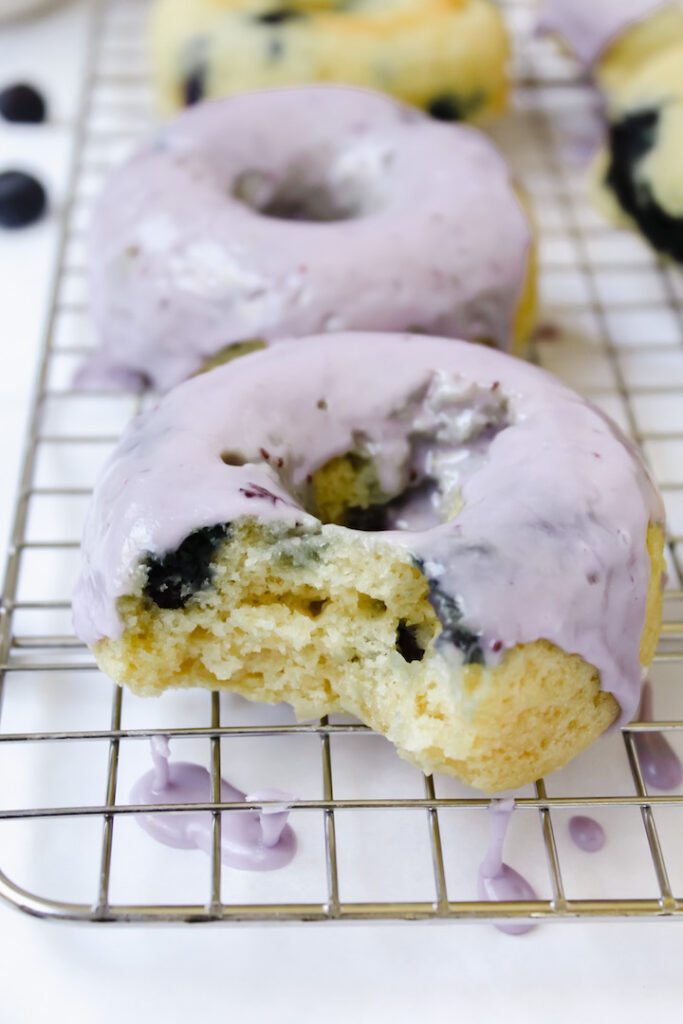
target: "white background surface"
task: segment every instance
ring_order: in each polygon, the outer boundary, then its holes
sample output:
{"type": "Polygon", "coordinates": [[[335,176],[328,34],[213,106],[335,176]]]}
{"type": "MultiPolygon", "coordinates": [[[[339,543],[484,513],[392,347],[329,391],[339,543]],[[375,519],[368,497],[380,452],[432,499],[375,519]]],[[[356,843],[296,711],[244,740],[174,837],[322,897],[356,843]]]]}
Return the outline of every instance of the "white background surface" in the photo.
{"type": "MultiPolygon", "coordinates": [[[[486,1021],[603,1021],[679,1020],[681,1016],[683,923],[549,924],[520,939],[502,936],[489,925],[430,925],[140,928],[47,924],[0,906],[0,1024],[43,1020],[84,1022],[233,1020],[238,1021],[411,1021],[416,1019],[486,1021]]],[[[43,85],[51,102],[52,123],[46,127],[0,127],[0,164],[33,167],[50,187],[53,214],[41,224],[26,231],[0,234],[0,335],[4,352],[0,377],[0,535],[4,552],[29,398],[57,240],[59,209],[68,167],[70,124],[78,75],[83,22],[81,5],[76,5],[19,29],[0,28],[0,76],[7,81],[23,76],[43,85]]]]}

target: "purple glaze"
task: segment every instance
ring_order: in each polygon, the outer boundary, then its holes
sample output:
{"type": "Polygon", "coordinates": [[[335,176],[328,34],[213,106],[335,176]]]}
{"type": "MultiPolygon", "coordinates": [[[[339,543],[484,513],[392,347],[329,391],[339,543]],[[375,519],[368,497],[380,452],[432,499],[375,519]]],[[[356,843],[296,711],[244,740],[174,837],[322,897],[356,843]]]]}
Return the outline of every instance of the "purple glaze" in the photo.
{"type": "Polygon", "coordinates": [[[75,387],[90,390],[96,389],[117,391],[121,390],[134,391],[141,390],[149,386],[149,379],[142,372],[120,365],[113,365],[99,353],[95,353],[79,369],[75,374],[73,382],[75,387]]]}
{"type": "Polygon", "coordinates": [[[257,337],[271,344],[285,338],[339,330],[403,330],[416,326],[427,333],[491,341],[509,349],[532,236],[504,160],[485,136],[469,126],[440,123],[381,94],[344,86],[316,85],[247,93],[198,105],[183,113],[112,175],[95,210],[90,238],[90,304],[101,346],[78,384],[98,387],[111,369],[111,387],[127,385],[121,367],[148,377],[162,391],[197,372],[209,358],[231,343],[257,337]],[[322,221],[263,215],[270,202],[288,191],[303,198],[326,193],[352,213],[347,219],[322,221]]]}
{"type": "Polygon", "coordinates": [[[586,852],[597,852],[603,848],[606,840],[604,829],[598,822],[588,816],[578,815],[571,818],[568,825],[570,837],[577,847],[586,852]]]}
{"type": "MultiPolygon", "coordinates": [[[[683,780],[683,765],[667,739],[661,732],[633,733],[634,741],[643,778],[647,784],[664,791],[676,789],[683,780]]],[[[650,682],[646,682],[643,686],[639,717],[642,722],[652,721],[652,690],[650,682]]]]}
{"type": "Polygon", "coordinates": [[[545,0],[539,23],[539,31],[556,34],[560,37],[577,60],[586,68],[590,68],[619,37],[624,31],[663,8],[672,5],[672,0],[545,0]]]}
{"type": "MultiPolygon", "coordinates": [[[[543,370],[483,346],[416,335],[370,335],[358,332],[285,341],[182,384],[128,427],[97,484],[84,531],[81,570],[74,597],[74,624],[79,637],[89,644],[123,633],[116,600],[139,589],[139,563],[148,555],[175,550],[194,529],[251,517],[295,529],[311,541],[331,539],[344,528],[323,523],[305,511],[307,479],[328,460],[355,448],[360,437],[373,456],[386,494],[405,494],[413,472],[438,482],[435,508],[403,507],[403,529],[353,535],[369,553],[388,544],[414,553],[443,592],[459,601],[467,628],[480,637],[487,664],[498,664],[507,649],[543,638],[583,658],[600,672],[601,686],[620,702],[622,725],[632,718],[640,698],[641,672],[639,653],[651,567],[646,545],[648,523],[663,520],[663,505],[634,447],[602,413],[543,370]],[[243,465],[225,465],[221,452],[237,452],[243,465]]],[[[445,643],[433,655],[436,668],[451,675],[462,654],[445,643]]]]}
{"type": "MultiPolygon", "coordinates": [[[[225,812],[221,819],[221,861],[231,867],[243,870],[272,870],[286,866],[296,853],[296,837],[290,826],[286,824],[290,805],[294,799],[291,795],[276,789],[261,790],[246,795],[221,778],[221,802],[270,802],[259,811],[225,812]]],[[[200,765],[184,762],[170,762],[168,738],[162,736],[151,739],[151,751],[154,767],[135,783],[130,798],[133,804],[208,803],[212,801],[212,786],[210,773],[200,765]]],[[[135,816],[140,826],[158,841],[166,845],[183,849],[198,848],[210,854],[213,838],[212,816],[210,812],[199,812],[140,814],[135,816]]]]}
{"type": "MultiPolygon", "coordinates": [[[[488,849],[479,869],[477,886],[478,898],[483,901],[499,902],[504,901],[520,901],[537,900],[537,895],[532,887],[521,875],[502,860],[504,840],[514,806],[514,799],[508,798],[492,800],[489,809],[490,836],[488,849]]],[[[523,935],[534,929],[534,924],[523,922],[501,922],[494,925],[499,931],[512,935],[523,935]]]]}

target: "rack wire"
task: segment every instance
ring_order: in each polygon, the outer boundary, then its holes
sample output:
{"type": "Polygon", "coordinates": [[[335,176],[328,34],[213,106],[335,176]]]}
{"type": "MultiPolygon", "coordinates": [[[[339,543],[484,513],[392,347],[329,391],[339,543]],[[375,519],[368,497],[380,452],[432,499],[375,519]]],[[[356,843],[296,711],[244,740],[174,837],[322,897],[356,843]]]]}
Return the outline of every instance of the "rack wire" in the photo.
{"type": "Polygon", "coordinates": [[[101,0],[91,5],[88,56],[74,136],[73,167],[15,517],[0,613],[0,896],[39,917],[96,922],[431,920],[674,918],[682,915],[683,792],[650,792],[638,757],[637,734],[663,731],[683,754],[683,696],[679,682],[683,655],[683,280],[636,239],[601,222],[585,199],[581,168],[585,163],[586,129],[596,122],[594,92],[549,42],[533,38],[531,0],[509,0],[503,6],[516,46],[514,111],[497,133],[533,204],[539,226],[543,315],[532,355],[614,415],[642,448],[665,497],[671,525],[664,630],[651,675],[659,719],[637,722],[591,748],[574,776],[571,768],[516,794],[517,819],[524,818],[515,855],[535,862],[547,894],[533,901],[492,904],[473,899],[473,865],[484,852],[487,799],[451,780],[423,777],[398,761],[382,740],[354,721],[336,715],[316,723],[295,723],[286,711],[227,703],[225,695],[165,695],[163,702],[141,704],[99,675],[91,656],[71,633],[69,597],[78,545],[78,526],[97,468],[144,397],[80,394],[69,385],[72,369],[92,347],[84,300],[84,238],[89,203],[107,172],[151,125],[142,29],[147,4],[133,0],[101,0]],[[298,799],[294,811],[302,836],[303,867],[289,886],[276,880],[264,888],[237,882],[220,860],[221,815],[257,808],[254,804],[220,802],[221,762],[250,763],[233,753],[241,744],[266,744],[283,780],[288,770],[317,780],[318,793],[298,799]],[[135,806],[125,800],[121,765],[132,750],[142,764],[148,739],[161,734],[208,752],[213,798],[207,804],[135,806]],[[157,847],[138,829],[139,843],[116,868],[127,822],[140,813],[184,810],[211,813],[214,840],[208,863],[157,847]],[[571,854],[560,823],[573,810],[614,816],[620,841],[584,890],[572,882],[571,854]],[[156,873],[156,854],[173,858],[170,899],[118,899],[111,888],[140,874],[156,873]],[[641,847],[640,884],[618,876],[608,894],[592,895],[600,877],[612,877],[630,844],[641,847]],[[354,848],[369,835],[381,864],[353,897],[354,848]],[[404,855],[403,880],[413,895],[398,899],[381,881],[404,855]],[[27,862],[42,868],[57,858],[61,871],[43,884],[23,880],[27,862]],[[405,852],[406,844],[420,840],[424,857],[405,852]],[[283,741],[293,744],[289,767],[281,754],[283,741]],[[71,899],[76,875],[87,895],[71,899]],[[30,827],[48,824],[52,828],[44,839],[30,827]],[[347,814],[359,815],[360,826],[345,827],[347,814]],[[384,792],[383,770],[393,781],[384,792]]]}

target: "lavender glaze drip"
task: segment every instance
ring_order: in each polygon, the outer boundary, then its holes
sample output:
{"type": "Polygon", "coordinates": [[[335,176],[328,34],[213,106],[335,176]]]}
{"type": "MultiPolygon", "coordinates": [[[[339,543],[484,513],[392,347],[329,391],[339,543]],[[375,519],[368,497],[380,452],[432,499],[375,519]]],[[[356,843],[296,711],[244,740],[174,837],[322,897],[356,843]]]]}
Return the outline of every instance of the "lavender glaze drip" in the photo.
{"type": "MultiPolygon", "coordinates": [[[[231,812],[221,815],[221,861],[231,867],[243,870],[273,870],[286,866],[296,853],[296,835],[287,823],[289,809],[294,797],[278,789],[261,790],[246,795],[221,778],[220,801],[256,803],[268,801],[259,811],[231,812]]],[[[131,792],[131,802],[135,804],[209,803],[212,799],[211,776],[205,768],[193,763],[169,761],[169,742],[166,736],[158,736],[151,739],[151,753],[154,767],[136,782],[131,792]]],[[[142,828],[158,841],[166,845],[183,849],[200,849],[209,854],[212,846],[212,814],[206,811],[139,814],[136,819],[142,828]]]]}
{"type": "MultiPolygon", "coordinates": [[[[488,849],[479,868],[477,890],[479,899],[483,901],[525,901],[537,899],[537,895],[529,883],[514,869],[502,861],[504,840],[514,806],[514,799],[492,799],[489,808],[490,836],[488,849]]],[[[503,933],[513,935],[522,935],[534,929],[534,924],[518,922],[495,923],[496,928],[503,933]]]]}
{"type": "Polygon", "coordinates": [[[604,830],[598,822],[588,816],[578,815],[571,818],[568,825],[570,837],[576,846],[585,852],[597,852],[604,847],[606,839],[604,830]]]}
{"type": "MultiPolygon", "coordinates": [[[[683,780],[683,765],[667,739],[661,732],[634,733],[634,741],[643,778],[647,784],[664,791],[676,789],[683,780]]],[[[646,722],[652,720],[652,691],[650,682],[646,682],[643,687],[639,716],[640,720],[646,722]]]]}

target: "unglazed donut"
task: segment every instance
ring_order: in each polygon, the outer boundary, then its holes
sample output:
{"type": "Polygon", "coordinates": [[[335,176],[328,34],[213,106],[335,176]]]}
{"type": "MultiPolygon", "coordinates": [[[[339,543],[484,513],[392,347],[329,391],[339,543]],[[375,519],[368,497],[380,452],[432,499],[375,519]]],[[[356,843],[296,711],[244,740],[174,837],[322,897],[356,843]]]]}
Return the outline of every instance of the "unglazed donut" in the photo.
{"type": "Polygon", "coordinates": [[[636,225],[655,249],[683,263],[683,53],[683,6],[679,3],[633,0],[595,4],[582,0],[552,0],[547,5],[544,24],[561,35],[585,68],[592,70],[605,95],[609,125],[607,146],[595,162],[592,178],[595,185],[595,196],[602,210],[615,222],[636,225]]]}
{"type": "Polygon", "coordinates": [[[111,177],[96,209],[91,235],[90,303],[101,346],[80,377],[81,384],[105,385],[142,379],[164,390],[202,369],[207,363],[280,338],[346,329],[413,330],[490,342],[504,348],[523,343],[534,317],[535,291],[531,230],[502,158],[483,134],[467,126],[441,124],[378,93],[335,86],[314,86],[241,95],[199,106],[183,114],[111,177]]]}
{"type": "Polygon", "coordinates": [[[490,0],[355,0],[354,4],[335,3],[330,0],[294,0],[288,3],[256,0],[158,0],[153,8],[151,31],[153,78],[160,106],[168,113],[203,98],[219,97],[251,89],[325,81],[377,88],[448,120],[480,118],[501,111],[506,104],[508,41],[500,13],[490,0]]]}
{"type": "Polygon", "coordinates": [[[199,686],[237,691],[251,700],[289,701],[301,717],[348,711],[391,739],[400,754],[426,771],[445,771],[492,793],[528,782],[570,760],[617,719],[627,723],[638,705],[641,671],[654,655],[661,615],[663,505],[635,449],[605,416],[546,372],[486,347],[421,336],[356,334],[295,339],[184,382],[129,427],[96,486],[84,533],[81,571],[74,599],[74,626],[107,674],[144,696],[170,688],[199,686]]]}

